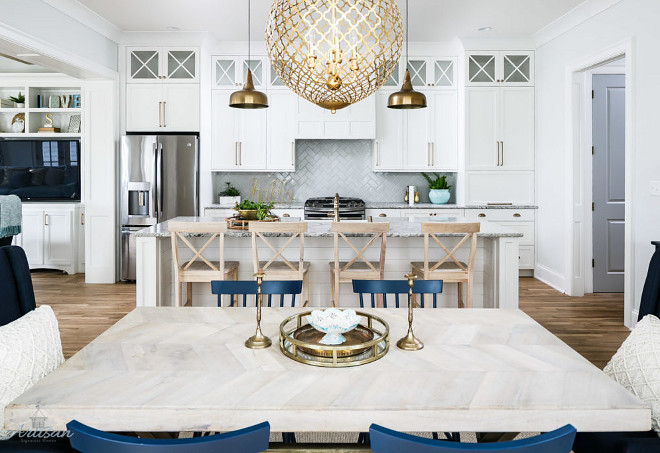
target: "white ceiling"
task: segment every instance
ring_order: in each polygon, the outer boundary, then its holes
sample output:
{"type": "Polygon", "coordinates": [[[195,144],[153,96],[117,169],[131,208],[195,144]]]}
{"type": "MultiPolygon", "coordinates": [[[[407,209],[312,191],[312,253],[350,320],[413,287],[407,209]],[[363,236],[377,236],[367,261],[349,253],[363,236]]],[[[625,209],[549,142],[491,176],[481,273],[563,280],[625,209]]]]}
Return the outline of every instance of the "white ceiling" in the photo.
{"type": "MultiPolygon", "coordinates": [[[[449,40],[455,37],[464,38],[495,37],[502,38],[528,37],[577,6],[585,0],[410,0],[410,40],[414,42],[436,42],[449,40]],[[494,27],[490,32],[478,32],[477,28],[487,26],[494,27]]],[[[176,27],[183,31],[210,31],[220,41],[243,41],[247,32],[247,1],[242,0],[114,0],[76,0],[123,31],[164,31],[169,27],[176,27]]],[[[266,19],[272,0],[252,0],[252,39],[262,39],[266,19]]],[[[403,0],[396,0],[402,8],[405,4],[403,0]]]]}

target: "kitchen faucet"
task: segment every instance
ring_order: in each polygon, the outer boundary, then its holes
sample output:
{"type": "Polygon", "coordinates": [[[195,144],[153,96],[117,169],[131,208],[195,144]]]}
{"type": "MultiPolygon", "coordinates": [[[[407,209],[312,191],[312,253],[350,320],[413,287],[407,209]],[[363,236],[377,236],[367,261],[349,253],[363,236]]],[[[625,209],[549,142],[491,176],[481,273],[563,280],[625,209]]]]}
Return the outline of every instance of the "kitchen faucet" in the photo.
{"type": "Polygon", "coordinates": [[[340,221],[339,212],[339,202],[340,198],[337,192],[334,197],[333,204],[333,211],[332,213],[328,213],[328,216],[332,216],[334,222],[338,222],[340,221]]]}

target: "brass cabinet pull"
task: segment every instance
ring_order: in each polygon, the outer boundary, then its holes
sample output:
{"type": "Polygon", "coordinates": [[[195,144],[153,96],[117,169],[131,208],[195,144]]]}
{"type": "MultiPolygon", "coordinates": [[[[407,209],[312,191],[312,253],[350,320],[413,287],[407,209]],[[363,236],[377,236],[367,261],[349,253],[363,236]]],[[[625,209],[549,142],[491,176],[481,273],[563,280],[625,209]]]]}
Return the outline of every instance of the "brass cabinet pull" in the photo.
{"type": "Polygon", "coordinates": [[[242,166],[242,142],[239,142],[239,165],[242,166]]]}
{"type": "Polygon", "coordinates": [[[291,146],[291,165],[294,166],[295,166],[295,141],[292,141],[291,146]]]}
{"type": "Polygon", "coordinates": [[[159,127],[162,127],[162,102],[159,102],[159,127]]]}
{"type": "Polygon", "coordinates": [[[44,225],[47,226],[49,225],[48,220],[49,215],[48,214],[44,214],[44,225]]]}
{"type": "Polygon", "coordinates": [[[519,213],[515,213],[514,212],[513,217],[521,217],[521,214],[519,213]]]}
{"type": "Polygon", "coordinates": [[[500,143],[498,140],[496,143],[496,157],[497,161],[496,166],[499,166],[500,147],[500,143]]]}
{"type": "Polygon", "coordinates": [[[235,166],[238,166],[238,142],[235,142],[235,166]]]}
{"type": "Polygon", "coordinates": [[[432,142],[431,145],[431,166],[435,166],[435,142],[432,142]]]}
{"type": "Polygon", "coordinates": [[[290,217],[290,214],[286,213],[285,212],[282,216],[282,217],[286,217],[286,218],[290,217]]]}
{"type": "Polygon", "coordinates": [[[501,141],[501,162],[500,166],[504,166],[504,143],[505,142],[501,141]]]}
{"type": "Polygon", "coordinates": [[[379,217],[387,217],[387,214],[383,213],[381,213],[380,212],[379,217]]]}
{"type": "Polygon", "coordinates": [[[376,150],[376,166],[377,168],[380,164],[380,157],[379,146],[379,142],[377,141],[375,142],[376,150]]]}
{"type": "Polygon", "coordinates": [[[483,218],[487,217],[485,216],[487,215],[483,213],[479,213],[478,216],[478,217],[483,218]]]}
{"type": "Polygon", "coordinates": [[[80,224],[83,225],[84,225],[84,213],[81,213],[80,220],[80,224]]]}
{"type": "Polygon", "coordinates": [[[163,101],[163,127],[167,127],[166,122],[166,101],[163,101]]]}
{"type": "Polygon", "coordinates": [[[431,144],[429,141],[427,144],[427,166],[432,166],[431,163],[431,144]]]}

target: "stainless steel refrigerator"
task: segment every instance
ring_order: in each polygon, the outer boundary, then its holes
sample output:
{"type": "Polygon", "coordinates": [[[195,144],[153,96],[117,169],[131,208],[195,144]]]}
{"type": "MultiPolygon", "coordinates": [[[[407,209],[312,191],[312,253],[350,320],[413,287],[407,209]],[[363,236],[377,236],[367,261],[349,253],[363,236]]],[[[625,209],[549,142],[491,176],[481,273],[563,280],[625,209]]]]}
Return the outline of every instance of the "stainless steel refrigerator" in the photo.
{"type": "Polygon", "coordinates": [[[198,216],[199,180],[199,162],[198,139],[197,135],[128,135],[122,137],[121,143],[120,166],[121,170],[120,193],[121,255],[121,280],[135,280],[135,240],[132,233],[148,226],[179,216],[198,216]]]}

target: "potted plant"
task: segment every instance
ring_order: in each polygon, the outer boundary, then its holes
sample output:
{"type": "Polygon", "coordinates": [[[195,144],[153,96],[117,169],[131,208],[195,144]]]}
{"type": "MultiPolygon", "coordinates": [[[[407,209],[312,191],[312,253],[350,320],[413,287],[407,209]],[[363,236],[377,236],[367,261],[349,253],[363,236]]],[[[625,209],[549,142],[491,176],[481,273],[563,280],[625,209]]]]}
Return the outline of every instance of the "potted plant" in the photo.
{"type": "Polygon", "coordinates": [[[429,198],[432,204],[445,204],[449,201],[450,197],[450,193],[449,189],[452,187],[446,182],[446,176],[441,176],[434,172],[435,177],[433,178],[426,173],[422,173],[422,174],[429,184],[429,198]]]}
{"type": "Polygon", "coordinates": [[[265,220],[274,217],[270,210],[275,206],[271,203],[254,202],[249,200],[244,200],[240,203],[237,203],[234,209],[238,212],[239,217],[246,220],[265,220]]]}
{"type": "Polygon", "coordinates": [[[12,96],[8,98],[9,101],[13,101],[15,103],[15,107],[18,108],[24,108],[25,106],[25,96],[20,92],[19,91],[18,96],[12,96]]]}
{"type": "Polygon", "coordinates": [[[227,187],[224,191],[219,194],[219,204],[225,206],[233,206],[241,202],[240,191],[234,187],[230,182],[226,182],[227,187]]]}

